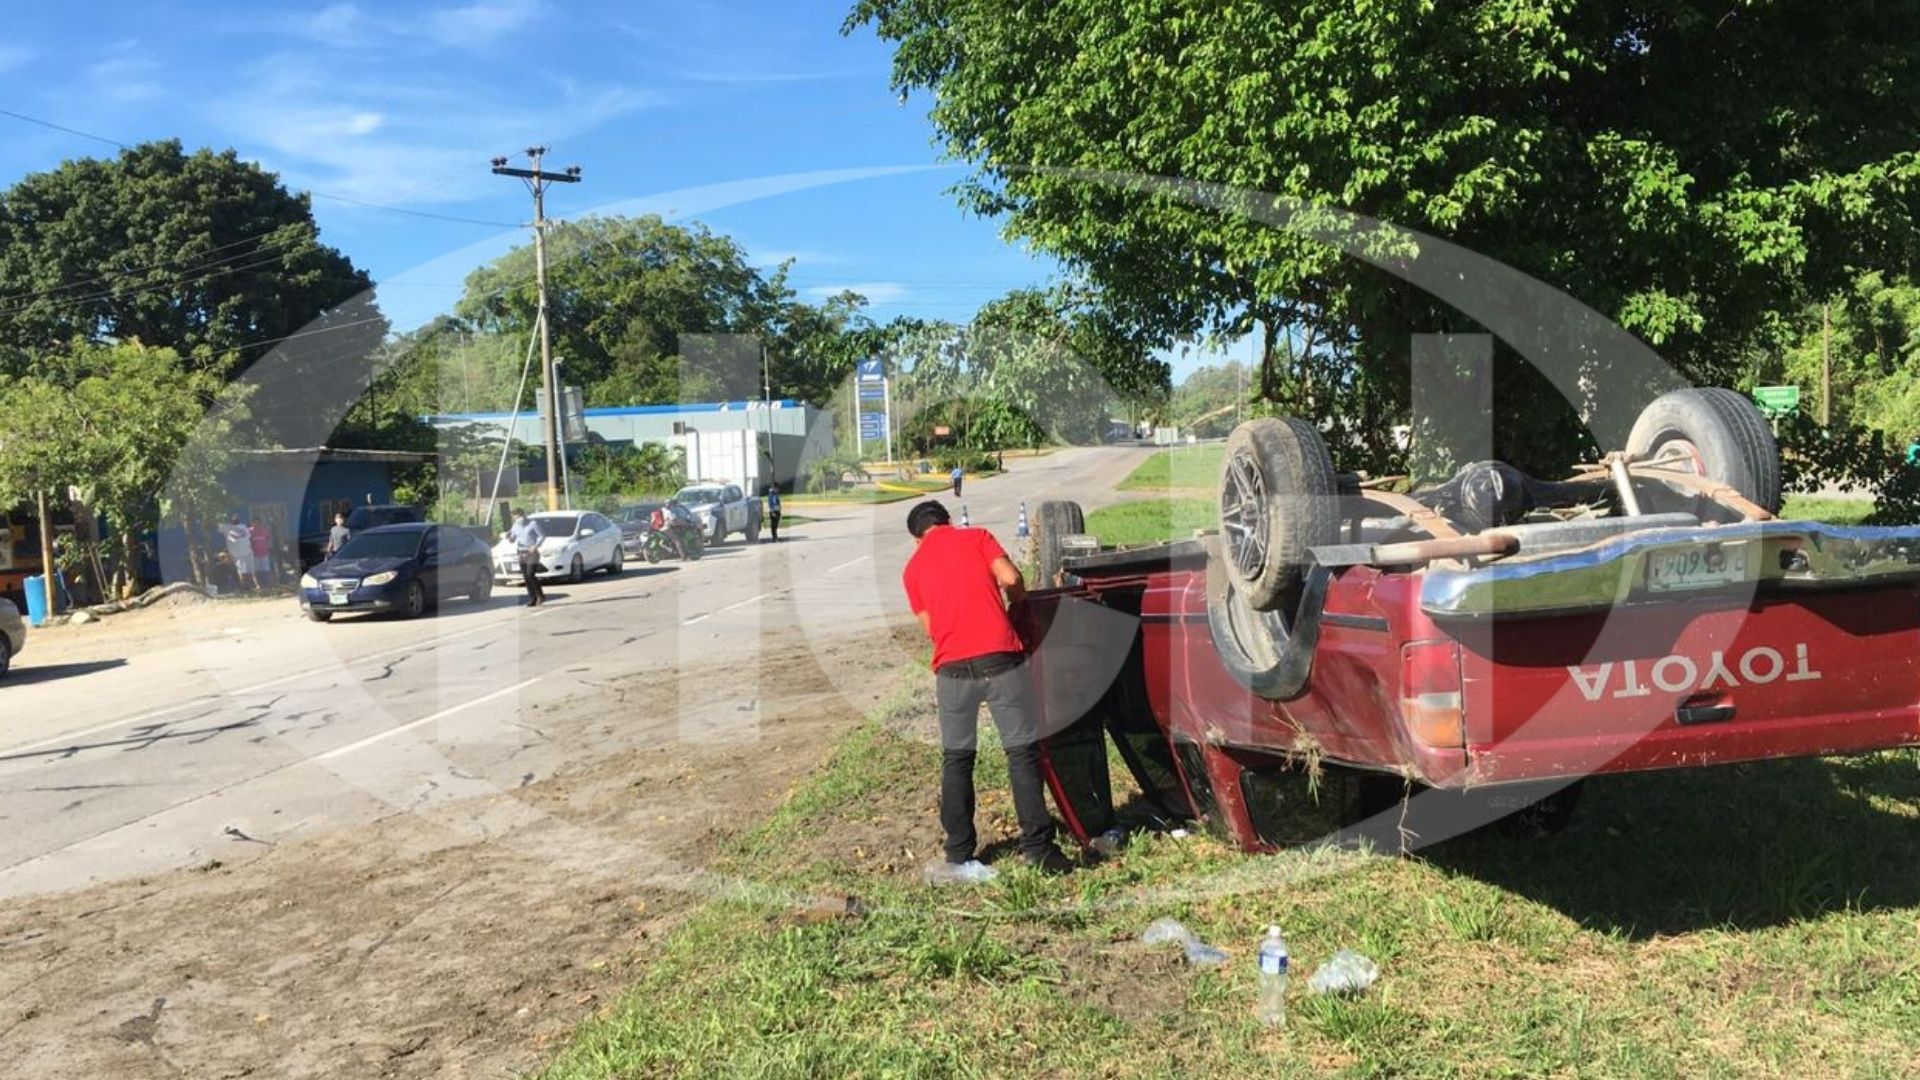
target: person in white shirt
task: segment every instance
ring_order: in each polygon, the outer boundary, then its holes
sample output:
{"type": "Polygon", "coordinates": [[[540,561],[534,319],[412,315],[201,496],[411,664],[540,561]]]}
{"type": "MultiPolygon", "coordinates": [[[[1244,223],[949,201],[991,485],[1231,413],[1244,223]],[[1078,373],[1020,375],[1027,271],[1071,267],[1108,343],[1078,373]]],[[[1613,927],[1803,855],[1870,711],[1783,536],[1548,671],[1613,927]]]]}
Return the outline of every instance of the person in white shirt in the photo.
{"type": "Polygon", "coordinates": [[[222,535],[229,558],[234,567],[236,590],[243,582],[256,591],[260,585],[254,571],[254,563],[250,529],[235,515],[230,515],[229,521],[222,529],[222,535]]]}
{"type": "Polygon", "coordinates": [[[541,568],[539,560],[539,547],[545,537],[537,522],[527,517],[523,510],[515,509],[513,522],[507,533],[507,538],[515,547],[527,596],[527,606],[538,606],[544,602],[544,591],[538,579],[538,573],[541,568]]]}

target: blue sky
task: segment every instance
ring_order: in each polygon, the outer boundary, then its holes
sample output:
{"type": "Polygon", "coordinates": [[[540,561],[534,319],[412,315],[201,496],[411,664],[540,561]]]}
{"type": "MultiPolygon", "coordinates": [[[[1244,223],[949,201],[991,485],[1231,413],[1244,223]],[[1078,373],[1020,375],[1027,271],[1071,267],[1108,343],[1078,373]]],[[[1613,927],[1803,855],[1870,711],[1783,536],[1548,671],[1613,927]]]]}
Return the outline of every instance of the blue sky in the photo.
{"type": "MultiPolygon", "coordinates": [[[[322,234],[380,281],[383,306],[404,326],[450,307],[466,271],[524,239],[529,198],[519,183],[490,175],[488,159],[545,143],[550,165],[581,164],[585,182],[552,190],[549,214],[653,210],[697,219],[738,239],[760,263],[795,258],[790,280],[808,297],[852,287],[869,296],[876,319],[906,314],[962,320],[1008,288],[1048,280],[1056,266],[1000,240],[997,222],[965,216],[945,191],[962,173],[939,156],[921,97],[902,102],[888,89],[888,50],[868,30],[839,34],[847,2],[692,2],[585,5],[546,0],[454,0],[448,3],[182,4],[33,5],[14,8],[0,46],[0,108],[122,143],[177,136],[188,146],[229,147],[279,173],[291,188],[310,191],[322,234]],[[792,175],[860,169],[879,175],[807,186],[792,175]]],[[[0,115],[0,183],[75,157],[113,154],[107,143],[0,115]]]]}

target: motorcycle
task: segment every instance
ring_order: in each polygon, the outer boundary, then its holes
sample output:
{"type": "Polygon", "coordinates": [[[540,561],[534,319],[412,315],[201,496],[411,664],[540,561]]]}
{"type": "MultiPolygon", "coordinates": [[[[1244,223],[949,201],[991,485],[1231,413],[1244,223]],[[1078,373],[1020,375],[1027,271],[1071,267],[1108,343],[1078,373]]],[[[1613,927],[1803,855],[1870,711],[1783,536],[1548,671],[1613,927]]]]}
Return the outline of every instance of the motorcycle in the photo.
{"type": "Polygon", "coordinates": [[[704,544],[700,529],[690,517],[655,510],[650,520],[650,527],[643,541],[643,556],[649,564],[656,564],[666,557],[676,557],[686,561],[697,561],[703,553],[704,544]]]}

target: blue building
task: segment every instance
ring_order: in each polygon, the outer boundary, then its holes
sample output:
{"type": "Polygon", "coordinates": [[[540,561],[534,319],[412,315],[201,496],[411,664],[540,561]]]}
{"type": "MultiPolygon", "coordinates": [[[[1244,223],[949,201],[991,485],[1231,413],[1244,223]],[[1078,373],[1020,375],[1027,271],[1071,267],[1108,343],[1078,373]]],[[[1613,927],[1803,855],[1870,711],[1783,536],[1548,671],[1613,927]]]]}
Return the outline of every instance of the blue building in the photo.
{"type": "MultiPolygon", "coordinates": [[[[246,522],[261,521],[271,528],[275,558],[284,566],[308,562],[323,544],[334,511],[350,511],[355,506],[393,502],[394,470],[434,461],[434,454],[413,452],[319,447],[307,449],[237,450],[222,480],[231,507],[227,512],[246,522]],[[308,559],[298,558],[304,548],[308,559]]],[[[165,581],[190,580],[181,529],[172,525],[160,535],[160,569],[165,581]]]]}

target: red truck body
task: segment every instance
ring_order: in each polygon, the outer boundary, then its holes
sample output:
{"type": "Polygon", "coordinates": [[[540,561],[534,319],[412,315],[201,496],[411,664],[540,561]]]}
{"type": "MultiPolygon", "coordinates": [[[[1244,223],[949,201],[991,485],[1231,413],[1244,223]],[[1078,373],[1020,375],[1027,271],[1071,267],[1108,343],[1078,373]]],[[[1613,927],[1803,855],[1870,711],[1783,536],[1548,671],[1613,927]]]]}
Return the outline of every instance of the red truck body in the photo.
{"type": "Polygon", "coordinates": [[[1394,568],[1357,564],[1322,567],[1324,598],[1304,604],[1292,627],[1307,670],[1296,690],[1279,699],[1257,694],[1232,657],[1232,621],[1218,609],[1217,553],[1202,541],[1067,560],[1066,585],[1033,593],[1026,626],[1047,718],[1049,774],[1071,830],[1084,839],[1103,822],[1104,775],[1087,778],[1099,730],[1114,739],[1143,789],[1171,812],[1201,816],[1250,849],[1277,843],[1261,809],[1273,778],[1308,761],[1394,776],[1429,788],[1474,790],[1628,771],[1697,767],[1774,758],[1858,753],[1920,744],[1920,529],[1844,529],[1800,521],[1748,525],[1617,530],[1599,541],[1503,561],[1394,568]],[[1674,553],[1706,549],[1735,568],[1679,588],[1661,587],[1674,553]]]}

